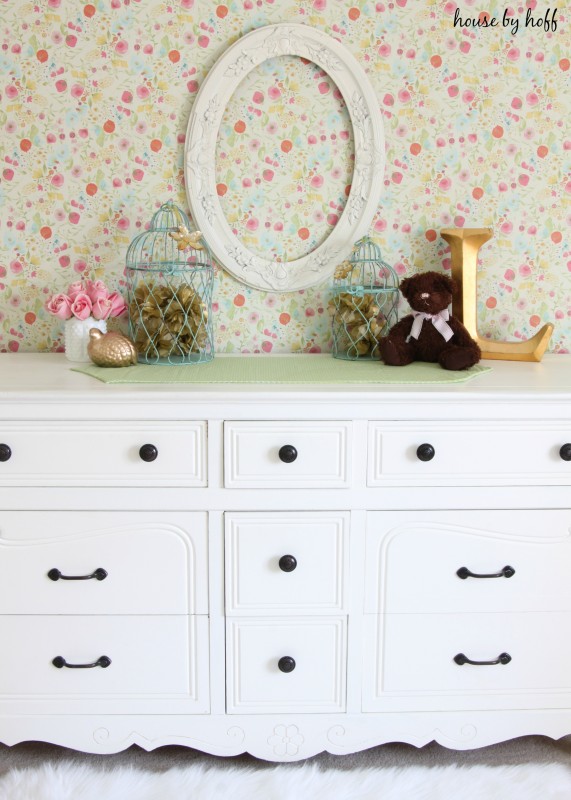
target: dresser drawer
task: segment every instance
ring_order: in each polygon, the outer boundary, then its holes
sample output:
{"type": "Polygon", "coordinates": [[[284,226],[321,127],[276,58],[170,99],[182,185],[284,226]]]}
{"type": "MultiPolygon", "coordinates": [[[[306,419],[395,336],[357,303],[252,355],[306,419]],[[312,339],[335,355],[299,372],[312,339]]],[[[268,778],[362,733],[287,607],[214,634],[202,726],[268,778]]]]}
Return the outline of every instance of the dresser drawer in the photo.
{"type": "Polygon", "coordinates": [[[225,486],[231,488],[346,488],[350,482],[351,422],[277,422],[226,422],[224,428],[224,464],[225,486]]]}
{"type": "Polygon", "coordinates": [[[346,710],[346,620],[339,618],[322,619],[309,617],[229,620],[227,625],[227,713],[249,713],[338,712],[346,710]]]}
{"type": "Polygon", "coordinates": [[[206,422],[150,422],[28,422],[24,423],[4,422],[0,424],[0,441],[9,447],[11,454],[8,460],[0,462],[0,486],[100,486],[105,487],[146,486],[199,487],[206,486],[206,422]]]}
{"type": "Polygon", "coordinates": [[[4,614],[160,614],[208,613],[207,513],[159,512],[23,512],[0,512],[0,611],[4,614]]]}
{"type": "Polygon", "coordinates": [[[348,579],[349,531],[349,514],[339,512],[261,513],[226,513],[225,518],[226,542],[226,614],[257,615],[266,612],[337,614],[344,613],[346,605],[346,586],[348,579]]]}
{"type": "Polygon", "coordinates": [[[34,699],[39,703],[52,697],[61,697],[60,713],[70,710],[68,703],[72,700],[98,711],[97,701],[104,703],[105,698],[113,698],[113,704],[105,704],[117,713],[129,698],[139,698],[139,705],[144,704],[144,694],[156,700],[176,696],[186,711],[206,711],[208,707],[208,617],[180,616],[117,617],[79,616],[0,616],[0,636],[2,643],[2,657],[0,661],[0,701],[6,701],[17,694],[19,700],[34,699]],[[52,661],[58,657],[71,665],[85,665],[84,668],[56,667],[52,661]],[[100,664],[104,655],[110,662],[108,666],[85,667],[91,664],[100,664]]]}
{"type": "Polygon", "coordinates": [[[571,510],[487,511],[463,510],[465,511],[373,512],[368,515],[366,571],[366,611],[371,613],[506,612],[531,611],[571,611],[571,510]]]}
{"type": "MultiPolygon", "coordinates": [[[[565,634],[571,624],[571,613],[498,614],[388,615],[370,619],[365,631],[367,640],[377,644],[368,648],[367,660],[372,655],[374,693],[366,699],[366,710],[392,710],[391,698],[415,698],[412,708],[448,710],[467,708],[475,709],[548,707],[562,703],[561,693],[571,693],[571,642],[565,634]],[[454,658],[462,656],[477,662],[496,662],[505,654],[507,663],[479,664],[457,664],[454,658]]],[[[394,708],[410,708],[405,702],[394,708]]]]}
{"type": "Polygon", "coordinates": [[[571,461],[564,460],[560,453],[562,446],[571,442],[571,430],[568,423],[525,421],[518,422],[438,423],[428,421],[404,423],[370,422],[369,431],[368,486],[399,485],[498,485],[571,484],[571,461]]]}

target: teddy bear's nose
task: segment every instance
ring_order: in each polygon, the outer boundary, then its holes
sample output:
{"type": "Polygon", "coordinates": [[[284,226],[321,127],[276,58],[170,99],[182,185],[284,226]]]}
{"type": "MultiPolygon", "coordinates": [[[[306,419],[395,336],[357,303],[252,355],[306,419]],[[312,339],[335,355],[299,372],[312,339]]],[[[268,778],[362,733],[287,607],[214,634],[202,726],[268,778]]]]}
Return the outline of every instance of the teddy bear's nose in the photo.
{"type": "Polygon", "coordinates": [[[425,292],[426,293],[421,293],[421,295],[420,295],[422,299],[426,299],[430,297],[430,294],[425,292]]]}

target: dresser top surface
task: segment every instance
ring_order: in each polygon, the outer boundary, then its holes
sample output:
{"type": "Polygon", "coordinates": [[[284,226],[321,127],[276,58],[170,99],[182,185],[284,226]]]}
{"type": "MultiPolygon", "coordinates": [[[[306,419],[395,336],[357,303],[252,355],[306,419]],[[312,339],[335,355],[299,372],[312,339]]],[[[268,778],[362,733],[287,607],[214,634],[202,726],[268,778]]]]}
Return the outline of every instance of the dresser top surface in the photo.
{"type": "MultiPolygon", "coordinates": [[[[459,402],[501,398],[571,400],[571,356],[549,354],[539,363],[500,361],[485,361],[481,364],[491,367],[491,371],[464,382],[447,384],[281,384],[277,385],[265,384],[106,384],[86,375],[72,371],[72,366],[62,354],[24,353],[20,354],[0,354],[0,402],[12,403],[20,399],[28,402],[45,398],[86,399],[100,402],[213,400],[217,401],[240,400],[244,401],[262,396],[275,400],[294,397],[308,400],[319,396],[337,401],[359,398],[375,402],[426,399],[433,402],[440,397],[453,398],[459,402]]],[[[332,358],[328,355],[278,355],[259,358],[290,358],[299,360],[332,358]]],[[[240,356],[217,355],[216,359],[235,358],[240,356]]]]}

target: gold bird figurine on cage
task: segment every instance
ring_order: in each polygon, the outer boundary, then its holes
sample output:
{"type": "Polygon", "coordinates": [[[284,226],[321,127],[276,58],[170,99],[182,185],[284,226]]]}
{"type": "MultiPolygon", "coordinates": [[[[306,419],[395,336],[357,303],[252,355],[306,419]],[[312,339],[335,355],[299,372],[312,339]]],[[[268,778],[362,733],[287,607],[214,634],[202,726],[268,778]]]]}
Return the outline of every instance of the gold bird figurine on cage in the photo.
{"type": "Polygon", "coordinates": [[[137,351],[133,342],[130,338],[118,332],[113,331],[104,334],[99,330],[95,328],[91,328],[89,332],[89,342],[87,348],[88,355],[94,364],[101,367],[123,367],[138,364],[137,351]]]}
{"type": "Polygon", "coordinates": [[[190,232],[185,225],[178,225],[178,232],[172,231],[168,233],[177,243],[178,250],[183,251],[190,247],[196,250],[202,250],[204,249],[200,242],[202,235],[200,231],[196,231],[190,232]]]}

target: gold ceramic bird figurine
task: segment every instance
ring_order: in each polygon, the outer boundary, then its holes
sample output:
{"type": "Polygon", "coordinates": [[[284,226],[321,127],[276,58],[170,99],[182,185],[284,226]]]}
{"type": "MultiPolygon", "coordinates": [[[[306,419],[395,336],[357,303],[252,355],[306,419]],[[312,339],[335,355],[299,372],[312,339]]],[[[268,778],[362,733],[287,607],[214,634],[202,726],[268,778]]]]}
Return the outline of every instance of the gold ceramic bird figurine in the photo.
{"type": "Polygon", "coordinates": [[[101,367],[123,367],[137,364],[137,351],[133,342],[130,338],[118,332],[113,331],[104,334],[99,330],[95,328],[91,328],[89,332],[89,342],[87,348],[88,355],[94,364],[101,367]]]}
{"type": "Polygon", "coordinates": [[[204,249],[200,242],[202,235],[200,231],[196,231],[190,232],[185,225],[180,225],[178,228],[178,232],[170,231],[169,233],[171,237],[177,241],[177,246],[179,251],[183,251],[190,247],[196,250],[202,250],[204,249]]]}

